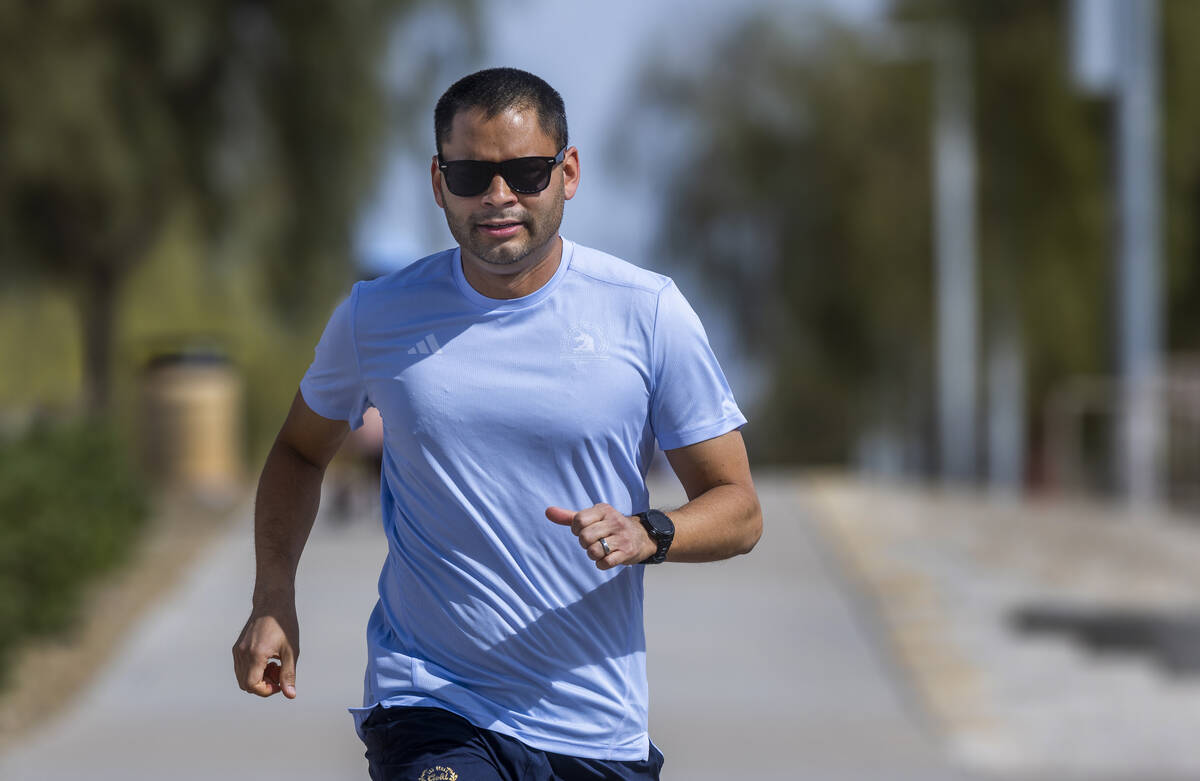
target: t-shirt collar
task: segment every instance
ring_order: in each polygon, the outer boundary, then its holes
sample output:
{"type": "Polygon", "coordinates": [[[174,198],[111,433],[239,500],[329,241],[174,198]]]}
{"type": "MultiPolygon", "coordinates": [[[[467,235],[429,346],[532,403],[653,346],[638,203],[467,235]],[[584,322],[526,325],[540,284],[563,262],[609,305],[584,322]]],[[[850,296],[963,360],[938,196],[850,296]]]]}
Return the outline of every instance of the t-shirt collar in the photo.
{"type": "Polygon", "coordinates": [[[550,295],[561,281],[570,264],[574,248],[573,242],[562,238],[562,253],[558,267],[552,277],[537,290],[525,296],[511,299],[497,299],[485,296],[477,291],[466,278],[462,268],[461,248],[455,248],[451,260],[455,283],[462,295],[477,307],[492,311],[508,311],[527,308],[538,303],[550,295]]]}

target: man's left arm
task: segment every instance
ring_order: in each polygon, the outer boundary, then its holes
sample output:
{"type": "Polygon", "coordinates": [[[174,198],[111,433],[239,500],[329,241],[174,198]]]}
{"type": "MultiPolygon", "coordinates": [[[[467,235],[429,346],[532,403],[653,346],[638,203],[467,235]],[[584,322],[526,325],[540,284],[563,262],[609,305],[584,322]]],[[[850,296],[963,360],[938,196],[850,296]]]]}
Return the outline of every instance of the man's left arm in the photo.
{"type": "MultiPolygon", "coordinates": [[[[761,511],[751,476],[745,446],[739,431],[735,430],[711,439],[665,452],[671,466],[684,488],[690,501],[678,509],[666,511],[676,529],[667,557],[671,562],[701,562],[721,560],[751,551],[763,532],[761,511]]],[[[582,546],[600,570],[625,564],[638,564],[655,554],[657,546],[636,516],[625,516],[607,504],[600,504],[576,512],[558,507],[549,507],[545,515],[554,522],[570,526],[582,546]]]]}
{"type": "MultiPolygon", "coordinates": [[[[678,509],[666,512],[675,525],[675,536],[667,556],[669,562],[701,562],[721,560],[750,552],[761,536],[762,530],[761,510],[752,480],[745,446],[740,431],[735,430],[709,440],[665,452],[667,459],[686,492],[689,502],[678,509]]],[[[650,554],[656,547],[650,542],[650,554]]]]}

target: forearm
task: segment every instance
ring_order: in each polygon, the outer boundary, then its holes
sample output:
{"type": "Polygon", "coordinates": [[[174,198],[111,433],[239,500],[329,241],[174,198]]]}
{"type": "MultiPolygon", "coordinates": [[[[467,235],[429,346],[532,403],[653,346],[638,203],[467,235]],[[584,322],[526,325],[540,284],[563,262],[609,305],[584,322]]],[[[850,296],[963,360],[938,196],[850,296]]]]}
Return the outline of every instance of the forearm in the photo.
{"type": "Polygon", "coordinates": [[[667,557],[670,562],[704,562],[721,560],[750,552],[762,534],[762,520],[760,507],[754,488],[737,483],[715,485],[676,510],[665,510],[675,525],[675,536],[667,557]]]}
{"type": "Polygon", "coordinates": [[[318,507],[324,468],[308,461],[290,446],[277,441],[270,451],[259,482],[255,506],[255,532],[256,578],[254,597],[255,604],[275,596],[291,594],[294,590],[295,577],[301,554],[311,531],[318,507]]]}

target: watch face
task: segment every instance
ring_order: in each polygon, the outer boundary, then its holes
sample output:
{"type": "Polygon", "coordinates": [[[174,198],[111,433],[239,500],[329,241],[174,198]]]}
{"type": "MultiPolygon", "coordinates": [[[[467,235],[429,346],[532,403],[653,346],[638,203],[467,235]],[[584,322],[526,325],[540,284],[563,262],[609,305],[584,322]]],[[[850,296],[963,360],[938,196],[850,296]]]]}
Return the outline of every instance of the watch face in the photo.
{"type": "Polygon", "coordinates": [[[666,514],[656,510],[648,510],[645,515],[646,521],[651,528],[653,535],[657,538],[668,538],[673,537],[674,531],[674,524],[666,514]]]}

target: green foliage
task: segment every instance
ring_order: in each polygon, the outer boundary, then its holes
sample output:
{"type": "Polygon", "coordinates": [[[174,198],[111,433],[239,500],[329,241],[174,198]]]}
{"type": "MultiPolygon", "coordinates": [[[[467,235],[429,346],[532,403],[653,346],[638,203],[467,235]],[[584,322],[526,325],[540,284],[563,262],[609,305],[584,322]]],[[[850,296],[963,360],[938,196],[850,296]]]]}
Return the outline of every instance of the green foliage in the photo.
{"type": "Polygon", "coordinates": [[[80,386],[79,333],[75,325],[75,314],[70,297],[62,292],[31,289],[14,284],[0,291],[0,364],[5,367],[0,373],[0,409],[28,410],[40,408],[66,409],[77,401],[80,386]]]}
{"type": "Polygon", "coordinates": [[[1165,189],[1165,236],[1167,301],[1169,314],[1166,339],[1173,353],[1200,353],[1200,145],[1195,140],[1200,137],[1200,88],[1197,83],[1200,72],[1200,48],[1195,43],[1200,27],[1200,5],[1190,0],[1167,0],[1162,7],[1164,47],[1162,98],[1167,108],[1163,124],[1163,144],[1165,189]]]}
{"type": "MultiPolygon", "coordinates": [[[[70,0],[0,3],[0,270],[10,279],[49,281],[73,293],[80,311],[86,400],[93,410],[108,411],[116,303],[125,280],[181,212],[200,219],[197,237],[207,257],[257,265],[271,281],[264,304],[290,325],[302,324],[352,277],[351,226],[378,173],[389,107],[426,93],[427,85],[398,79],[385,84],[383,62],[394,30],[416,9],[430,5],[419,0],[365,0],[321,4],[230,0],[110,0],[82,3],[70,0]]],[[[474,4],[460,0],[449,4],[442,41],[466,38],[463,24],[474,4]]],[[[446,57],[431,52],[426,59],[439,63],[446,57]]]]}
{"type": "Polygon", "coordinates": [[[143,491],[121,442],[110,429],[90,422],[53,426],[40,424],[24,436],[0,444],[0,676],[6,659],[23,638],[62,631],[77,615],[83,588],[91,579],[118,564],[129,550],[147,515],[143,491]]]}

